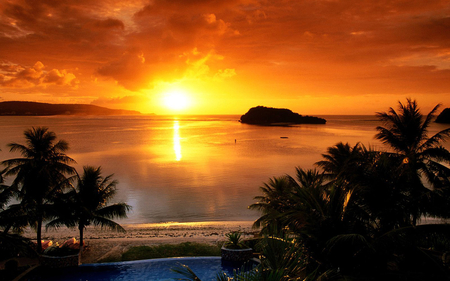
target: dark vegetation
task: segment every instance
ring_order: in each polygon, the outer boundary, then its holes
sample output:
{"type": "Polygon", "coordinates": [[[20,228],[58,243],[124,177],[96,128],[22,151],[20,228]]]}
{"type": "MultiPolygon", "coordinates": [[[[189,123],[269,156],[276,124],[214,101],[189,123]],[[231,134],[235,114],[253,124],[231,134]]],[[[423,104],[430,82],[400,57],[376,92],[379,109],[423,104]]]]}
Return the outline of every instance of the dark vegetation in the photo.
{"type": "Polygon", "coordinates": [[[240,232],[236,231],[235,232],[231,232],[226,234],[227,240],[224,244],[223,246],[229,249],[244,249],[249,248],[243,240],[242,242],[242,235],[240,232]]]}
{"type": "Polygon", "coordinates": [[[157,258],[180,257],[207,256],[220,256],[220,245],[214,245],[199,243],[184,242],[179,244],[165,244],[154,246],[143,246],[133,247],[124,253],[122,255],[120,259],[112,259],[102,260],[102,262],[111,262],[126,261],[157,258]]]}
{"type": "Polygon", "coordinates": [[[112,109],[86,104],[54,104],[20,101],[9,101],[5,102],[0,102],[0,115],[25,116],[41,116],[64,115],[133,115],[140,114],[139,112],[130,110],[112,109]]]}
{"type": "MultiPolygon", "coordinates": [[[[115,194],[117,181],[112,180],[112,174],[104,178],[101,174],[101,168],[85,166],[82,176],[78,175],[77,171],[70,165],[76,162],[64,153],[68,150],[68,143],[62,140],[57,141],[56,134],[43,127],[32,128],[24,132],[26,144],[13,143],[7,144],[11,152],[19,152],[21,157],[5,160],[0,163],[6,167],[1,173],[0,182],[3,183],[3,177],[12,177],[11,185],[0,185],[0,258],[4,260],[20,256],[36,256],[42,253],[41,235],[43,223],[47,221],[47,227],[78,227],[80,234],[79,252],[83,250],[83,233],[85,226],[92,224],[119,231],[124,231],[122,227],[113,221],[114,218],[124,218],[130,207],[124,203],[108,204],[115,194]],[[36,245],[19,235],[27,225],[36,231],[36,245]],[[13,198],[16,202],[9,204],[13,198]]],[[[67,252],[66,249],[46,249],[54,253],[67,252]]]]}
{"type": "MultiPolygon", "coordinates": [[[[436,280],[450,280],[450,224],[420,224],[422,218],[450,219],[450,152],[440,144],[450,136],[450,128],[429,137],[428,130],[438,106],[427,115],[422,115],[415,101],[408,99],[406,104],[399,103],[398,111],[390,107],[388,112],[376,113],[383,125],[376,128],[376,138],[391,148],[387,151],[378,151],[359,144],[338,143],[328,149],[316,164],[318,168],[306,170],[298,167],[295,176],[285,175],[272,178],[261,187],[261,194],[249,208],[261,211],[261,217],[255,221],[255,227],[261,227],[260,255],[261,265],[253,270],[234,275],[234,280],[436,280]]],[[[190,280],[200,280],[185,266],[175,270],[190,280]]],[[[217,280],[230,280],[228,276],[218,275],[217,280]]]]}
{"type": "Polygon", "coordinates": [[[273,108],[261,106],[257,106],[252,108],[245,114],[241,116],[240,121],[242,123],[259,125],[274,126],[298,124],[325,124],[326,120],[322,118],[315,117],[309,116],[303,116],[288,109],[283,109],[273,108]]]}
{"type": "Polygon", "coordinates": [[[435,121],[437,123],[444,123],[449,124],[450,122],[450,108],[446,108],[439,114],[435,121]]]}

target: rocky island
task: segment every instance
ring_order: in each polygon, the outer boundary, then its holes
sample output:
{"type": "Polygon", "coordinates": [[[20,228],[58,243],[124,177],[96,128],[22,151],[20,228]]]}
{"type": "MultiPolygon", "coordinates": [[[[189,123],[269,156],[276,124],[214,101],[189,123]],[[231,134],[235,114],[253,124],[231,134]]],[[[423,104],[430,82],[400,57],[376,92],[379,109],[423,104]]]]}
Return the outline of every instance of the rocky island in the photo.
{"type": "Polygon", "coordinates": [[[437,123],[441,123],[450,124],[450,108],[446,108],[439,114],[435,121],[437,123]]]}
{"type": "Polygon", "coordinates": [[[111,109],[94,105],[82,104],[54,104],[33,102],[21,101],[8,101],[4,102],[0,102],[0,115],[17,116],[41,116],[64,115],[134,115],[141,113],[137,111],[116,109],[111,109]]]}
{"type": "Polygon", "coordinates": [[[288,109],[274,108],[261,106],[257,106],[252,108],[245,114],[241,116],[240,121],[242,123],[259,125],[272,126],[283,126],[297,124],[325,124],[326,120],[322,118],[310,116],[303,116],[288,109]]]}

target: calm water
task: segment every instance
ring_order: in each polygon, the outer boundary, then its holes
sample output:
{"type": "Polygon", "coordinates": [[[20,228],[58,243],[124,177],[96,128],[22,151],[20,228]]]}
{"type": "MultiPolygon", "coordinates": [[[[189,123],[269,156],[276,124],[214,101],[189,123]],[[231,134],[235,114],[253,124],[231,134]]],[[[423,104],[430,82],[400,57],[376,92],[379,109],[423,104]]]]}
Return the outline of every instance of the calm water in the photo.
{"type": "MultiPolygon", "coordinates": [[[[358,142],[381,149],[382,145],[373,138],[378,121],[372,116],[320,116],[327,119],[327,125],[304,125],[292,127],[263,127],[238,123],[239,116],[156,117],[152,116],[112,117],[2,117],[0,119],[0,160],[18,156],[9,152],[6,144],[10,142],[24,143],[23,131],[34,126],[47,126],[70,145],[68,155],[77,161],[76,169],[81,173],[83,165],[102,166],[104,176],[114,173],[114,178],[119,181],[118,192],[114,201],[126,202],[133,206],[133,211],[123,223],[150,223],[174,221],[182,222],[203,221],[254,220],[259,215],[246,207],[253,202],[253,197],[259,194],[259,187],[271,177],[286,174],[294,175],[295,167],[312,168],[329,146],[333,146],[340,141],[353,145],[358,142]]],[[[436,132],[448,126],[433,124],[430,132],[436,132]]],[[[450,148],[450,144],[446,142],[445,147],[450,148]]]]}
{"type": "MultiPolygon", "coordinates": [[[[72,268],[56,269],[51,271],[47,270],[34,271],[34,276],[31,276],[31,281],[58,281],[62,280],[67,281],[88,281],[92,280],[101,281],[121,281],[125,280],[144,281],[152,280],[153,281],[171,281],[185,277],[177,273],[172,272],[171,269],[178,267],[182,264],[189,266],[201,280],[215,280],[218,273],[224,272],[229,276],[233,276],[233,269],[240,269],[242,266],[233,266],[222,264],[221,257],[192,257],[190,258],[179,258],[159,259],[145,260],[115,263],[91,264],[87,264],[72,268]]],[[[255,264],[249,264],[249,269],[255,266],[255,264]]]]}

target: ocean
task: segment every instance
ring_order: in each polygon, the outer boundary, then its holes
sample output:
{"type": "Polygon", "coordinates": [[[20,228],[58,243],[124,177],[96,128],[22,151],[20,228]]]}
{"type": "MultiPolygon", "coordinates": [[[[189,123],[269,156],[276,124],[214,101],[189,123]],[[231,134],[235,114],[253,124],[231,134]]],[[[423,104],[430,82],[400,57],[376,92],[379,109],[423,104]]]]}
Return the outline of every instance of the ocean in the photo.
{"type": "MultiPolygon", "coordinates": [[[[386,149],[374,136],[379,122],[375,116],[318,116],[327,119],[326,125],[302,125],[287,127],[268,127],[240,124],[238,115],[218,116],[68,116],[34,117],[0,116],[0,161],[20,156],[9,151],[7,144],[11,142],[25,143],[23,131],[34,126],[46,126],[57,135],[58,139],[66,140],[71,147],[66,153],[75,160],[77,171],[82,174],[82,166],[101,166],[104,176],[114,174],[113,179],[118,180],[117,193],[112,202],[125,202],[133,207],[127,218],[117,222],[133,224],[169,222],[234,221],[255,220],[259,214],[247,208],[260,193],[259,188],[272,177],[286,174],[295,175],[295,167],[314,168],[314,163],[321,159],[327,148],[341,142],[354,145],[358,142],[376,149],[386,149]]],[[[433,123],[430,129],[430,135],[449,126],[433,123]]],[[[444,144],[450,150],[450,142],[444,144]]]]}

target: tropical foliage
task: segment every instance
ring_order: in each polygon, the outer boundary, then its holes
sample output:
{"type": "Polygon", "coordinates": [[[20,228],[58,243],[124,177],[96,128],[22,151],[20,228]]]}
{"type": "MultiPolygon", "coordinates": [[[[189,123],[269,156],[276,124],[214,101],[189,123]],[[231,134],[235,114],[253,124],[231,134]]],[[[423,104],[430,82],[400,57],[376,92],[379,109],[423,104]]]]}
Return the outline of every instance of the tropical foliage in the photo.
{"type": "Polygon", "coordinates": [[[15,176],[10,188],[16,193],[17,198],[21,200],[19,205],[13,207],[16,211],[16,215],[21,221],[25,221],[36,230],[37,236],[37,251],[41,252],[41,239],[42,223],[49,215],[51,211],[51,204],[57,194],[62,192],[62,187],[61,183],[66,179],[66,175],[74,174],[75,169],[69,165],[76,162],[65,154],[68,147],[67,142],[60,140],[56,142],[56,134],[43,127],[37,127],[25,131],[24,134],[26,140],[26,144],[12,143],[8,144],[11,152],[19,152],[22,157],[3,161],[2,164],[7,167],[4,172],[4,176],[15,176]]]}
{"type": "Polygon", "coordinates": [[[258,201],[249,208],[260,210],[262,215],[255,223],[256,227],[262,226],[262,234],[272,229],[282,229],[299,241],[302,254],[300,262],[303,266],[303,273],[306,279],[323,280],[352,278],[356,280],[396,280],[407,277],[417,281],[421,278],[442,279],[448,278],[450,272],[441,261],[440,256],[429,249],[436,249],[437,244],[447,244],[439,250],[450,251],[448,246],[450,225],[429,225],[417,224],[424,215],[449,219],[450,187],[450,153],[440,144],[450,135],[450,128],[428,137],[428,128],[438,106],[425,116],[421,114],[416,102],[408,99],[406,105],[399,103],[399,113],[391,108],[388,113],[377,113],[384,126],[377,127],[377,137],[388,147],[387,152],[368,149],[359,143],[353,146],[341,142],[329,148],[317,164],[323,171],[298,169],[295,179],[287,175],[270,179],[261,189],[263,195],[254,198],[258,201]],[[434,237],[439,237],[439,243],[431,242],[434,237]]]}
{"type": "Polygon", "coordinates": [[[241,249],[248,248],[242,241],[242,233],[238,231],[234,231],[226,234],[227,240],[224,246],[229,249],[241,249]]]}
{"type": "MultiPolygon", "coordinates": [[[[255,198],[256,202],[248,208],[261,211],[261,216],[255,221],[254,226],[261,229],[261,235],[266,237],[261,257],[261,264],[253,270],[230,277],[221,275],[216,280],[450,280],[450,269],[446,257],[450,251],[450,224],[421,224],[422,217],[450,218],[450,152],[440,144],[450,135],[450,128],[429,136],[428,130],[438,106],[425,116],[421,114],[415,101],[408,99],[406,104],[399,103],[398,111],[390,108],[388,112],[376,113],[383,126],[378,126],[376,136],[385,146],[385,150],[381,151],[366,147],[359,143],[353,146],[347,143],[340,143],[328,148],[322,159],[315,164],[321,170],[297,168],[295,176],[285,175],[272,178],[260,188],[261,194],[255,198]]],[[[189,280],[196,280],[188,269],[177,268],[189,280]]]]}
{"type": "Polygon", "coordinates": [[[56,216],[56,218],[47,224],[47,227],[59,227],[63,225],[70,227],[78,227],[80,239],[80,249],[83,248],[84,229],[91,224],[111,229],[116,231],[125,232],[122,226],[111,220],[114,218],[127,218],[126,213],[132,208],[124,203],[117,203],[109,205],[107,203],[115,196],[117,181],[111,179],[113,175],[102,177],[101,172],[101,167],[84,166],[83,176],[76,175],[77,187],[66,193],[60,195],[56,202],[55,206],[59,211],[56,216]]]}
{"type": "Polygon", "coordinates": [[[405,191],[409,196],[409,200],[407,208],[415,225],[422,215],[442,215],[428,208],[427,204],[432,196],[429,190],[442,191],[449,186],[450,172],[450,168],[446,164],[450,163],[450,152],[439,144],[450,135],[450,128],[441,131],[430,137],[428,135],[428,128],[439,106],[434,107],[428,115],[424,116],[421,114],[416,102],[408,99],[406,104],[399,103],[399,113],[392,108],[388,112],[378,113],[377,116],[384,122],[384,126],[378,126],[376,137],[391,148],[394,152],[394,156],[403,162],[398,166],[398,172],[405,177],[405,191]]]}
{"type": "Polygon", "coordinates": [[[83,176],[79,177],[75,169],[71,164],[75,164],[74,160],[65,154],[69,147],[67,142],[63,140],[58,141],[55,133],[50,131],[45,127],[34,127],[24,132],[26,144],[12,143],[8,144],[12,153],[18,152],[21,157],[5,160],[1,163],[7,167],[1,172],[0,181],[0,226],[3,230],[0,234],[1,249],[13,253],[25,253],[29,244],[27,240],[15,234],[7,233],[12,230],[19,235],[25,226],[30,226],[36,230],[36,250],[39,254],[42,250],[41,240],[42,226],[45,221],[53,220],[50,226],[66,225],[70,227],[77,225],[80,231],[81,246],[84,228],[91,224],[123,231],[125,230],[111,219],[126,217],[126,213],[131,207],[123,203],[107,204],[115,194],[117,182],[111,179],[112,175],[102,178],[100,168],[85,167],[83,176]],[[10,187],[3,184],[3,177],[13,177],[10,187]],[[72,186],[73,181],[77,181],[77,189],[72,186]],[[15,199],[17,203],[10,204],[11,199],[15,199]]]}
{"type": "MultiPolygon", "coordinates": [[[[224,272],[219,272],[217,275],[216,280],[221,281],[239,280],[244,281],[276,281],[300,280],[298,276],[302,276],[303,268],[301,261],[301,252],[297,250],[300,245],[294,240],[285,237],[281,238],[271,237],[266,237],[260,241],[259,247],[261,251],[260,259],[261,263],[257,265],[252,264],[252,262],[245,264],[238,270],[234,271],[232,276],[228,276],[228,274],[224,272]]],[[[181,279],[176,280],[185,280],[200,281],[201,279],[187,266],[181,264],[178,266],[170,270],[185,277],[181,279]]]]}

